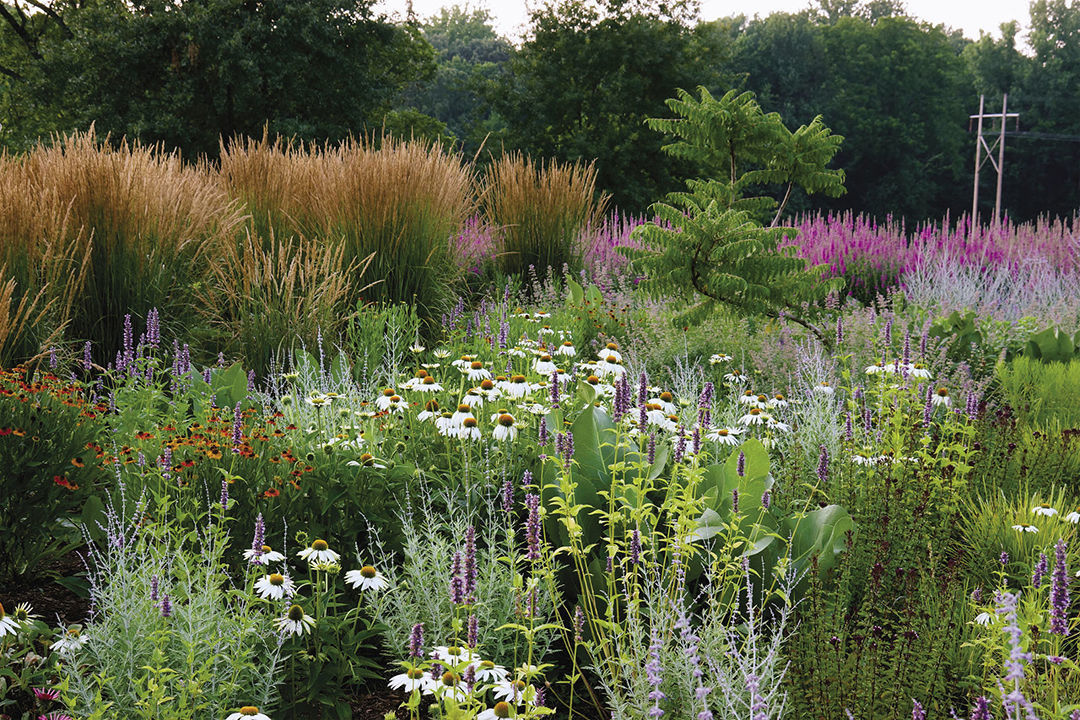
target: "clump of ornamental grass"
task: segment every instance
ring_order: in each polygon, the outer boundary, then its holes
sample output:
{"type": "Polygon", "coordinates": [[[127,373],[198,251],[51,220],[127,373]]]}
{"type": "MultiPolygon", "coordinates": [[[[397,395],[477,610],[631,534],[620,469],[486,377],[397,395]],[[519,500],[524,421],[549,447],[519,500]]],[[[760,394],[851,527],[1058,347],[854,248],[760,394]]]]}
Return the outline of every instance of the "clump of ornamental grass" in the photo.
{"type": "Polygon", "coordinates": [[[79,644],[68,651],[62,673],[64,702],[80,717],[102,717],[101,712],[111,707],[129,712],[146,711],[163,720],[218,720],[243,705],[269,709],[275,704],[282,675],[281,637],[273,630],[273,614],[264,612],[259,601],[247,592],[234,589],[225,571],[229,542],[219,507],[201,516],[195,529],[186,528],[168,506],[124,508],[121,496],[120,505],[109,509],[101,543],[90,541],[89,574],[93,612],[79,644]],[[135,524],[122,519],[133,512],[146,520],[135,524]]]}
{"type": "MultiPolygon", "coordinates": [[[[100,140],[91,132],[56,138],[54,145],[37,147],[21,161],[23,179],[30,191],[49,199],[53,206],[42,210],[65,217],[64,223],[53,227],[67,230],[67,237],[47,237],[61,258],[87,259],[85,278],[76,291],[79,302],[73,303],[68,335],[93,341],[96,346],[114,347],[120,335],[123,318],[128,312],[142,318],[155,306],[171,321],[182,324],[197,317],[190,287],[204,280],[209,258],[215,255],[222,239],[230,237],[240,224],[241,213],[203,167],[187,167],[177,154],[125,142],[115,146],[100,140]],[[69,253],[61,250],[69,241],[81,246],[69,253]]],[[[41,242],[39,232],[21,242],[41,242]]]]}
{"type": "Polygon", "coordinates": [[[607,195],[597,195],[595,164],[566,163],[534,161],[518,152],[497,157],[489,166],[480,191],[480,201],[487,221],[501,232],[499,262],[505,275],[520,275],[531,266],[541,273],[550,267],[559,270],[566,264],[573,272],[581,267],[582,259],[578,239],[587,228],[599,226],[609,199],[607,195]]]}
{"type": "Polygon", "coordinates": [[[249,366],[261,375],[266,373],[274,356],[282,355],[296,343],[314,346],[320,331],[328,337],[339,337],[352,315],[347,301],[353,290],[351,285],[360,281],[372,257],[346,265],[344,247],[341,243],[309,241],[302,236],[287,238],[275,235],[273,229],[265,242],[247,233],[244,239],[221,245],[221,256],[210,266],[214,282],[206,296],[205,310],[209,320],[222,328],[224,336],[234,341],[229,351],[243,354],[249,366]]]}

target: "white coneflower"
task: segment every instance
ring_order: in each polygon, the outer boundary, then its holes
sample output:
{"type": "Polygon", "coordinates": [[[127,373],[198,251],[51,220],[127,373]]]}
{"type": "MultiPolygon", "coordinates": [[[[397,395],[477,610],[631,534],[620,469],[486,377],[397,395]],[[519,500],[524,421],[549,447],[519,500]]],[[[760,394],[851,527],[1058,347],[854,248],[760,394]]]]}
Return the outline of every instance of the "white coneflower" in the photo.
{"type": "Polygon", "coordinates": [[[466,368],[460,368],[470,382],[478,382],[485,379],[490,379],[492,376],[491,372],[485,368],[483,362],[478,360],[474,360],[466,368]]]}
{"type": "Polygon", "coordinates": [[[869,366],[865,370],[865,374],[870,375],[889,373],[893,372],[896,367],[892,364],[886,365],[882,360],[877,363],[869,366]]]}
{"type": "Polygon", "coordinates": [[[717,428],[712,430],[705,435],[705,439],[717,442],[724,445],[734,446],[740,443],[739,435],[745,431],[739,428],[725,428],[717,428]]]}
{"type": "Polygon", "coordinates": [[[15,622],[23,626],[32,624],[39,616],[34,613],[29,603],[24,602],[16,606],[11,615],[15,622]]]}
{"type": "Polygon", "coordinates": [[[740,418],[739,422],[744,425],[757,425],[766,423],[771,418],[768,414],[763,412],[759,407],[751,407],[747,414],[740,418]]]}
{"type": "Polygon", "coordinates": [[[610,355],[596,363],[596,369],[600,375],[611,375],[618,379],[622,377],[626,370],[619,360],[617,360],[615,355],[610,355]]]}
{"type": "Polygon", "coordinates": [[[437,646],[431,652],[432,658],[452,667],[456,667],[463,662],[479,662],[479,658],[473,649],[465,645],[459,646],[437,646]]]}
{"type": "Polygon", "coordinates": [[[1058,511],[1053,507],[1047,503],[1043,503],[1032,508],[1033,513],[1040,516],[1051,517],[1057,514],[1058,511]]]}
{"type": "Polygon", "coordinates": [[[329,396],[320,393],[308,397],[306,401],[308,404],[316,408],[329,406],[333,400],[329,396]]]}
{"type": "Polygon", "coordinates": [[[598,358],[602,360],[607,359],[609,362],[622,363],[622,357],[619,351],[619,346],[614,342],[608,342],[605,347],[598,352],[598,358]]]}
{"type": "Polygon", "coordinates": [[[450,350],[444,347],[440,347],[433,351],[433,355],[437,358],[444,359],[450,356],[451,352],[450,350]]]}
{"type": "Polygon", "coordinates": [[[456,410],[451,417],[450,422],[456,428],[460,428],[466,419],[473,417],[472,413],[471,406],[465,403],[462,403],[458,405],[456,410]]]}
{"type": "Polygon", "coordinates": [[[11,635],[18,634],[19,626],[12,617],[8,616],[5,612],[2,604],[0,604],[0,638],[10,634],[11,635]]]}
{"type": "Polygon", "coordinates": [[[360,455],[358,459],[348,461],[345,465],[353,467],[371,467],[379,469],[385,469],[386,465],[378,462],[374,456],[370,453],[365,452],[360,455]]]}
{"type": "Polygon", "coordinates": [[[939,387],[933,394],[931,397],[931,402],[933,406],[940,406],[949,407],[951,404],[951,399],[947,389],[943,387],[939,387]]]}
{"type": "Polygon", "coordinates": [[[766,426],[771,430],[783,433],[790,432],[791,428],[790,425],[777,420],[771,415],[767,417],[766,426]]]}
{"type": "Polygon", "coordinates": [[[678,412],[678,408],[674,402],[674,395],[670,392],[665,391],[660,393],[657,397],[650,399],[649,403],[658,405],[667,414],[675,414],[678,412]]]}
{"type": "Polygon", "coordinates": [[[860,465],[876,465],[882,458],[872,455],[866,451],[861,451],[851,456],[850,460],[854,463],[860,465]]]}
{"type": "Polygon", "coordinates": [[[538,357],[534,363],[533,368],[536,373],[543,377],[548,378],[553,373],[557,372],[558,368],[553,361],[551,355],[545,354],[538,357]]]}
{"type": "Polygon", "coordinates": [[[464,683],[462,675],[452,671],[447,670],[437,681],[434,687],[434,693],[442,699],[452,698],[456,702],[460,704],[466,701],[469,697],[468,686],[464,683]]]}
{"type": "Polygon", "coordinates": [[[263,545],[261,550],[247,549],[243,552],[243,557],[249,562],[259,561],[262,564],[267,564],[273,562],[278,562],[284,560],[285,556],[281,553],[273,551],[271,547],[267,545],[263,545]]]}
{"type": "Polygon", "coordinates": [[[908,373],[911,377],[915,378],[928,379],[932,377],[932,375],[928,367],[922,363],[914,363],[907,366],[908,373]]]}
{"type": "Polygon", "coordinates": [[[391,396],[386,404],[385,412],[400,413],[406,411],[409,407],[409,403],[400,396],[395,394],[396,395],[391,396]]]}
{"type": "Polygon", "coordinates": [[[440,406],[436,400],[432,399],[427,401],[424,406],[424,410],[417,414],[417,419],[421,422],[425,422],[436,419],[440,414],[440,406]]]}
{"type": "Polygon", "coordinates": [[[520,705],[524,702],[524,693],[529,686],[522,680],[507,681],[496,683],[492,689],[492,693],[495,698],[520,705]]]}
{"type": "Polygon", "coordinates": [[[82,647],[87,641],[87,637],[81,634],[81,628],[78,626],[70,626],[63,635],[50,646],[50,649],[62,653],[71,653],[76,651],[82,647]]]}
{"type": "Polygon", "coordinates": [[[461,427],[458,430],[458,437],[464,440],[470,440],[477,441],[481,439],[482,435],[478,426],[478,422],[475,417],[469,416],[463,420],[461,427]]]}
{"type": "Polygon", "coordinates": [[[426,349],[422,344],[416,343],[410,347],[410,351],[417,354],[422,352],[426,349]]]}
{"type": "Polygon", "coordinates": [[[464,355],[451,362],[451,365],[464,372],[469,366],[476,357],[471,355],[464,355]]]}
{"type": "Polygon", "coordinates": [[[499,385],[500,389],[505,396],[511,399],[520,399],[526,396],[530,392],[531,388],[524,375],[517,374],[512,376],[508,381],[504,381],[499,385]]]}
{"type": "Polygon", "coordinates": [[[980,612],[973,620],[978,624],[985,626],[989,625],[993,619],[993,615],[988,612],[980,612]]]}
{"type": "Polygon", "coordinates": [[[598,396],[602,397],[606,397],[614,394],[614,386],[603,382],[601,380],[597,375],[589,375],[585,381],[594,389],[598,396]]]}
{"type": "Polygon", "coordinates": [[[572,342],[568,341],[564,341],[554,352],[555,355],[570,357],[576,356],[576,350],[572,342]]]}
{"type": "Polygon", "coordinates": [[[422,363],[421,366],[423,369],[428,370],[439,368],[441,365],[441,363],[422,363]]]}
{"type": "Polygon", "coordinates": [[[752,407],[759,407],[758,397],[758,393],[748,389],[746,390],[740,395],[738,400],[740,404],[748,405],[752,407]]]}
{"type": "Polygon", "coordinates": [[[1038,528],[1032,525],[1024,523],[1012,525],[1012,529],[1022,533],[1038,533],[1038,528]]]}
{"type": "Polygon", "coordinates": [[[503,667],[489,660],[480,660],[473,663],[475,677],[478,682],[505,682],[508,677],[508,671],[503,667]]]}
{"type": "Polygon", "coordinates": [[[262,714],[257,706],[243,706],[238,711],[227,716],[226,720],[270,720],[269,716],[262,714]]]}
{"type": "Polygon", "coordinates": [[[381,411],[386,411],[392,402],[392,398],[397,396],[396,391],[392,388],[385,388],[375,402],[376,407],[381,411]]]}
{"type": "Polygon", "coordinates": [[[435,681],[431,678],[422,670],[418,668],[409,668],[406,672],[393,676],[388,683],[389,688],[395,690],[404,690],[407,694],[417,690],[424,694],[432,694],[435,681]]]}
{"type": "Polygon", "coordinates": [[[1073,524],[1080,523],[1080,510],[1074,510],[1063,517],[1064,520],[1073,524]]]}
{"type": "Polygon", "coordinates": [[[542,404],[534,402],[526,402],[524,403],[520,403],[516,406],[523,411],[530,414],[540,416],[546,415],[550,412],[550,408],[542,404]]]}
{"type": "Polygon", "coordinates": [[[732,357],[728,355],[721,353],[710,355],[709,362],[712,365],[716,365],[722,363],[731,361],[732,357]]]}
{"type": "Polygon", "coordinates": [[[789,402],[782,393],[775,393],[771,399],[767,403],[769,407],[788,407],[790,403],[789,402]]]}
{"type": "Polygon", "coordinates": [[[749,378],[738,370],[733,370],[723,376],[725,381],[731,384],[744,384],[749,378]]]}
{"type": "Polygon", "coordinates": [[[279,573],[271,573],[261,578],[256,582],[254,587],[257,593],[264,599],[280,600],[292,597],[296,590],[295,585],[291,579],[284,575],[279,573]]]}
{"type": "Polygon", "coordinates": [[[440,435],[447,437],[456,436],[458,428],[454,422],[451,413],[443,411],[436,419],[435,424],[436,428],[440,435]]]}
{"type": "Polygon", "coordinates": [[[292,605],[284,616],[276,620],[276,625],[279,631],[285,634],[298,635],[310,633],[311,629],[315,627],[316,622],[314,618],[308,615],[300,605],[292,605]]]}
{"type": "Polygon", "coordinates": [[[551,335],[555,334],[555,330],[550,327],[550,325],[543,325],[540,329],[538,335],[551,335]]]}
{"type": "Polygon", "coordinates": [[[386,589],[389,585],[389,581],[378,571],[372,565],[365,565],[359,569],[346,572],[344,578],[354,589],[377,592],[386,589]]]}
{"type": "Polygon", "coordinates": [[[514,714],[510,705],[505,701],[500,700],[494,704],[492,708],[483,710],[476,716],[476,720],[501,720],[505,718],[511,718],[514,714]]]}
{"type": "Polygon", "coordinates": [[[497,416],[497,424],[493,431],[493,436],[496,441],[515,441],[518,431],[515,425],[515,420],[513,416],[508,413],[504,413],[497,416]]]}
{"type": "MultiPolygon", "coordinates": [[[[483,407],[488,396],[481,386],[480,388],[472,388],[468,390],[462,401],[463,404],[467,404],[473,409],[483,407]]],[[[482,383],[491,383],[491,379],[485,379],[482,383]]]]}
{"type": "Polygon", "coordinates": [[[835,390],[828,382],[822,382],[815,386],[814,391],[818,393],[830,396],[834,394],[835,390]]]}
{"type": "Polygon", "coordinates": [[[315,539],[311,545],[298,553],[299,558],[307,560],[310,564],[331,563],[337,563],[340,558],[339,554],[329,548],[327,542],[321,539],[315,539]]]}

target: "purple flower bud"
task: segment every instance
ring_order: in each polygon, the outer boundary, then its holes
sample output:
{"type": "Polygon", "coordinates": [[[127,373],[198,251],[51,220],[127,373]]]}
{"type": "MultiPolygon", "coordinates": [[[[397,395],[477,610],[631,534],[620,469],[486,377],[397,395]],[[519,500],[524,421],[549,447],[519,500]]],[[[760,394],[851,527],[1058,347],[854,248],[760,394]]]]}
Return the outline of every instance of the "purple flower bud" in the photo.
{"type": "Polygon", "coordinates": [[[262,565],[261,556],[263,553],[263,547],[265,543],[265,526],[262,514],[260,513],[256,517],[252,546],[252,555],[251,564],[262,565]]]}
{"type": "Polygon", "coordinates": [[[976,699],[975,704],[970,717],[970,720],[993,720],[990,709],[989,701],[985,696],[981,696],[976,699]]]}
{"type": "Polygon", "coordinates": [[[844,335],[842,319],[842,315],[838,313],[836,323],[836,344],[838,347],[842,344],[844,339],[844,335]]]}
{"type": "Polygon", "coordinates": [[[1032,584],[1033,588],[1037,589],[1040,587],[1042,579],[1048,571],[1048,556],[1044,553],[1040,553],[1039,559],[1034,569],[1032,579],[1032,584]]]}
{"type": "Polygon", "coordinates": [[[686,448],[686,439],[684,430],[682,426],[679,426],[676,439],[674,453],[673,461],[677,463],[681,462],[686,448]]]}
{"type": "Polygon", "coordinates": [[[160,608],[161,614],[163,618],[169,618],[171,615],[172,608],[169,595],[166,593],[161,597],[160,608]]]}
{"type": "Polygon", "coordinates": [[[647,461],[650,466],[654,464],[655,462],[656,438],[655,433],[650,433],[647,444],[647,461]]]}
{"type": "Polygon", "coordinates": [[[541,416],[539,421],[538,436],[538,441],[541,446],[546,446],[548,442],[548,430],[545,416],[541,416]]]}
{"type": "Polygon", "coordinates": [[[152,602],[157,603],[158,599],[159,585],[159,579],[157,575],[153,575],[151,579],[150,598],[152,602]]]}
{"type": "Polygon", "coordinates": [[[1069,597],[1068,584],[1069,580],[1066,562],[1066,543],[1060,537],[1055,545],[1055,566],[1051,580],[1050,611],[1050,633],[1061,635],[1068,635],[1068,617],[1069,597]]]}
{"type": "Polygon", "coordinates": [[[534,562],[540,560],[540,527],[539,504],[539,495],[530,493],[525,495],[525,504],[528,510],[526,529],[526,533],[528,549],[526,556],[527,560],[534,562]]]}
{"type": "Polygon", "coordinates": [[[661,690],[662,680],[662,667],[660,657],[660,651],[662,647],[660,635],[655,626],[651,630],[651,641],[649,649],[649,660],[645,667],[647,682],[651,688],[648,697],[653,703],[648,712],[649,718],[661,718],[665,712],[660,708],[659,702],[667,697],[661,690]]]}
{"type": "Polygon", "coordinates": [[[648,386],[646,373],[642,371],[639,377],[638,397],[637,401],[640,406],[646,404],[648,397],[648,386]]]}
{"type": "Polygon", "coordinates": [[[762,495],[761,502],[763,509],[769,509],[771,502],[771,494],[769,490],[766,490],[762,495]]]}
{"type": "Polygon", "coordinates": [[[475,528],[471,526],[466,529],[465,536],[465,548],[463,562],[463,571],[464,589],[467,601],[471,604],[475,602],[475,596],[477,588],[477,572],[476,553],[475,528]]]}
{"type": "Polygon", "coordinates": [[[902,352],[902,364],[906,366],[910,363],[911,347],[911,339],[910,330],[906,330],[904,340],[902,352]]]}
{"type": "Polygon", "coordinates": [[[738,514],[739,510],[739,494],[738,489],[732,489],[732,501],[733,513],[738,514]]]}
{"type": "Polygon", "coordinates": [[[932,400],[933,396],[932,389],[929,385],[926,391],[926,396],[923,415],[923,425],[927,427],[929,426],[931,420],[933,408],[932,400]]]}
{"type": "Polygon", "coordinates": [[[91,342],[89,340],[84,343],[83,354],[83,360],[84,370],[89,373],[92,369],[91,342]]]}
{"type": "Polygon", "coordinates": [[[478,629],[478,620],[476,614],[471,614],[469,617],[467,627],[467,640],[469,647],[474,649],[478,646],[479,642],[478,638],[479,634],[478,629]]]}
{"type": "Polygon", "coordinates": [[[456,605],[464,604],[465,598],[465,591],[463,573],[463,561],[461,551],[456,551],[453,557],[451,576],[449,591],[451,602],[456,605]]]}
{"type": "Polygon", "coordinates": [[[421,658],[423,654],[423,623],[418,623],[414,625],[410,634],[409,647],[409,657],[417,659],[421,658]]]}
{"type": "Polygon", "coordinates": [[[509,514],[513,508],[513,487],[510,479],[508,477],[503,485],[502,494],[502,505],[504,512],[509,514]]]}
{"type": "Polygon", "coordinates": [[[629,560],[632,567],[636,567],[640,563],[641,549],[641,537],[639,529],[634,529],[631,534],[630,546],[629,553],[630,553],[629,560]]]}
{"type": "Polygon", "coordinates": [[[240,445],[242,441],[242,420],[241,403],[237,401],[233,413],[232,439],[233,445],[232,451],[235,455],[240,453],[240,445]]]}
{"type": "Polygon", "coordinates": [[[1010,558],[1007,552],[1003,550],[1000,554],[999,558],[999,562],[1004,569],[1009,563],[1010,558]]]}
{"type": "Polygon", "coordinates": [[[745,477],[745,462],[746,460],[744,452],[740,450],[737,460],[736,470],[739,477],[745,477]]]}
{"type": "Polygon", "coordinates": [[[212,375],[212,371],[210,367],[206,367],[203,373],[203,378],[205,382],[209,384],[211,381],[212,375]]]}
{"type": "MultiPolygon", "coordinates": [[[[218,356],[217,365],[219,368],[223,368],[225,365],[225,358],[223,352],[219,352],[218,356]]],[[[320,347],[321,345],[321,330],[319,333],[320,347]]]]}
{"type": "Polygon", "coordinates": [[[559,402],[560,398],[558,373],[554,370],[551,375],[551,379],[549,388],[550,392],[550,400],[553,408],[559,407],[559,402]]]}
{"type": "Polygon", "coordinates": [[[146,328],[146,340],[149,345],[155,347],[160,344],[160,320],[157,308],[152,308],[147,315],[146,328]]]}
{"type": "Polygon", "coordinates": [[[228,511],[229,494],[228,479],[223,476],[221,487],[220,503],[223,513],[228,511]]]}
{"type": "Polygon", "coordinates": [[[580,606],[576,604],[574,611],[573,619],[574,637],[575,642],[579,643],[583,642],[583,634],[585,618],[580,606]]]}
{"type": "Polygon", "coordinates": [[[912,720],[926,720],[926,715],[922,705],[918,701],[913,699],[912,720]]]}
{"type": "Polygon", "coordinates": [[[825,445],[820,445],[819,463],[817,470],[817,475],[819,482],[823,485],[827,483],[829,466],[829,456],[828,451],[825,445]]]}

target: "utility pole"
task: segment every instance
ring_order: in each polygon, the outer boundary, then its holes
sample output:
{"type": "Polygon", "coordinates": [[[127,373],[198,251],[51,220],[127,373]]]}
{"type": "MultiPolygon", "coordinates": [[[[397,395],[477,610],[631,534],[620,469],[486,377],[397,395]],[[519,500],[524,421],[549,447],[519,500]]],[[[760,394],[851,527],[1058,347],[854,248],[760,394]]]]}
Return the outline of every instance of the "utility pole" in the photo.
{"type": "Polygon", "coordinates": [[[978,203],[980,170],[987,160],[991,163],[997,174],[995,208],[993,219],[996,224],[1000,219],[1003,173],[1005,130],[1007,119],[1016,117],[1016,127],[1019,127],[1019,113],[1007,113],[1007,94],[1003,94],[1001,113],[985,114],[984,109],[985,96],[980,94],[980,106],[978,115],[969,115],[969,132],[971,128],[971,120],[977,120],[977,139],[974,172],[972,215],[972,224],[978,223],[978,203]],[[987,143],[983,131],[983,119],[1000,119],[1000,127],[998,136],[992,144],[987,143]],[[982,151],[985,147],[986,157],[982,158],[982,151]],[[997,151],[997,159],[993,158],[995,147],[997,151]]]}

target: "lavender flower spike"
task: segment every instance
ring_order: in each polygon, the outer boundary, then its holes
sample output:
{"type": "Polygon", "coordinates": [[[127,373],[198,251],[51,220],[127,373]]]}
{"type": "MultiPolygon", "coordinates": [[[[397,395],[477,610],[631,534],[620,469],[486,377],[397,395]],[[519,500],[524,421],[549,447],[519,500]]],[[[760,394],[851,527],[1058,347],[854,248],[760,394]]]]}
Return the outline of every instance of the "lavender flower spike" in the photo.
{"type": "Polygon", "coordinates": [[[652,689],[647,696],[653,703],[648,712],[648,717],[653,718],[660,718],[665,714],[658,703],[666,697],[660,688],[662,684],[661,663],[660,658],[661,640],[657,629],[653,627],[651,635],[651,642],[649,650],[649,660],[645,668],[648,683],[652,689]]]}
{"type": "Polygon", "coordinates": [[[1061,635],[1068,635],[1068,619],[1067,615],[1069,606],[1068,575],[1066,563],[1066,544],[1063,539],[1059,538],[1055,546],[1055,565],[1051,581],[1050,633],[1061,635]]]}

